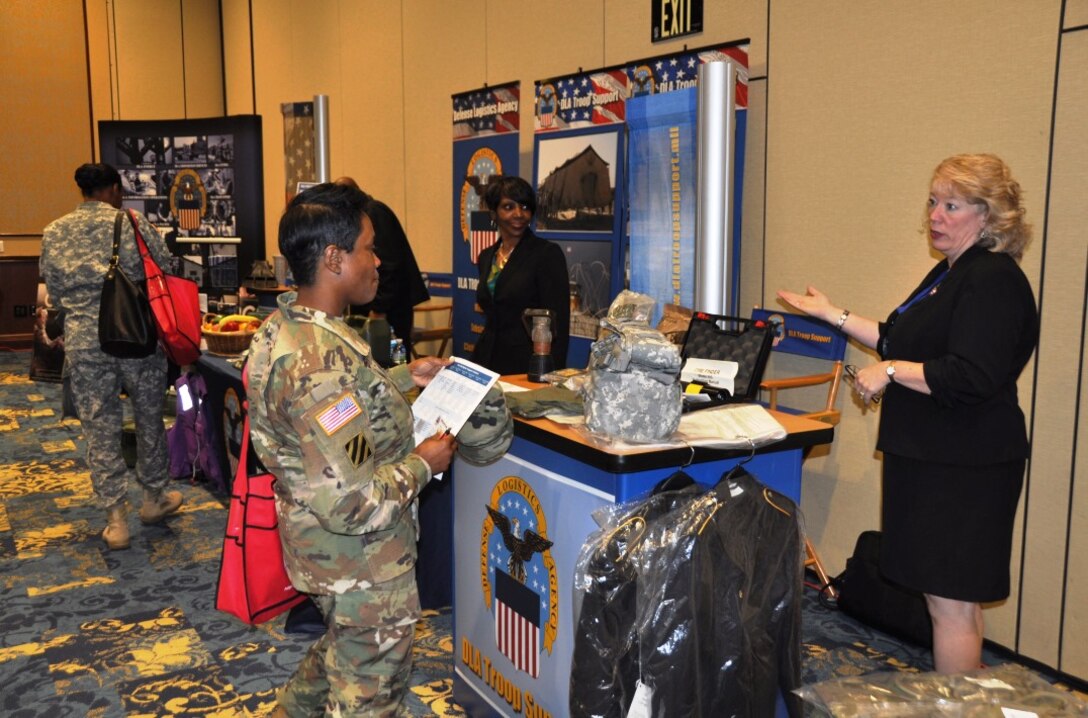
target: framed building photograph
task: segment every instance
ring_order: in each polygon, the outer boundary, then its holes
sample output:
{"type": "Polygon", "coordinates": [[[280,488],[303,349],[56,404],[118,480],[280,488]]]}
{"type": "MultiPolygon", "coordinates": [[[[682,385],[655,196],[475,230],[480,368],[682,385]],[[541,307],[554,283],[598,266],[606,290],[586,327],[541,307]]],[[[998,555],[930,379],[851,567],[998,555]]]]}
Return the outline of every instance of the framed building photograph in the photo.
{"type": "Polygon", "coordinates": [[[551,233],[613,233],[617,230],[616,189],[623,182],[621,147],[622,125],[566,131],[561,134],[538,134],[535,139],[536,146],[534,179],[538,206],[535,218],[535,230],[544,237],[551,233]]]}

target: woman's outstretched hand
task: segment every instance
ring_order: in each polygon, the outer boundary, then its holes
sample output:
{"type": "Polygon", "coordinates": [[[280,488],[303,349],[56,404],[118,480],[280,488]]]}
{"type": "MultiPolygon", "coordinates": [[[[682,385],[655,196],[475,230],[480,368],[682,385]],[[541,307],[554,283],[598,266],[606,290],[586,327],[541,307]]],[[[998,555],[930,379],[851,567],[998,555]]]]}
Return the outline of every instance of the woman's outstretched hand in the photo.
{"type": "Polygon", "coordinates": [[[792,307],[810,316],[830,322],[837,318],[830,316],[835,313],[834,308],[827,296],[812,286],[808,286],[804,295],[784,290],[777,290],[776,295],[792,307]]]}

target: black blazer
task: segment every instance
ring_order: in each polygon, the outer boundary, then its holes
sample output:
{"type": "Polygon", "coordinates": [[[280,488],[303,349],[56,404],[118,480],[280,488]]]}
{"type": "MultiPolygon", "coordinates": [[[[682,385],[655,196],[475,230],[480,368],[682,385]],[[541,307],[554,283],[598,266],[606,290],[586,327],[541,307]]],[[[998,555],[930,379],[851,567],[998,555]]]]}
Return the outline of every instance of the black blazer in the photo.
{"type": "MultiPolygon", "coordinates": [[[[896,309],[880,327],[879,350],[882,358],[921,362],[931,395],[915,392],[893,382],[888,385],[882,404],[877,448],[884,452],[920,460],[959,465],[996,464],[1028,457],[1028,446],[1024,416],[1018,404],[1016,381],[1038,341],[1039,323],[1032,290],[1025,275],[1012,257],[975,246],[963,253],[934,292],[901,313],[896,309]]],[[[945,260],[936,265],[909,297],[927,288],[948,265],[945,260]]]]}
{"type": "Polygon", "coordinates": [[[532,349],[530,337],[522,322],[522,312],[528,308],[550,309],[554,315],[552,354],[556,369],[565,368],[569,341],[570,314],[569,279],[565,255],[559,246],[526,231],[509,258],[497,280],[493,297],[486,282],[499,242],[481,251],[478,261],[479,277],[476,300],[485,317],[485,325],[472,354],[472,360],[503,375],[526,373],[532,349]]]}
{"type": "Polygon", "coordinates": [[[374,200],[369,215],[375,231],[375,252],[382,264],[378,267],[379,285],[375,298],[370,304],[352,308],[352,314],[368,314],[371,310],[385,314],[397,337],[403,339],[409,349],[411,329],[413,325],[413,306],[428,300],[430,296],[407,237],[395,213],[384,203],[374,200]]]}

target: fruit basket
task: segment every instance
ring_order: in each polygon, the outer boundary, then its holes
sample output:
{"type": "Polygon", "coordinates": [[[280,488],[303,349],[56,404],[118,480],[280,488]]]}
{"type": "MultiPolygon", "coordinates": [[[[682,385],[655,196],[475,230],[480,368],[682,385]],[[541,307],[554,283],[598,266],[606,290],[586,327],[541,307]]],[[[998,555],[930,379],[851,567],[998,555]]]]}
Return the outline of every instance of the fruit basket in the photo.
{"type": "Polygon", "coordinates": [[[249,348],[252,338],[260,324],[260,319],[249,315],[231,315],[224,317],[219,317],[215,315],[205,315],[202,325],[202,335],[206,342],[208,351],[214,354],[225,355],[237,355],[243,353],[249,348]]]}

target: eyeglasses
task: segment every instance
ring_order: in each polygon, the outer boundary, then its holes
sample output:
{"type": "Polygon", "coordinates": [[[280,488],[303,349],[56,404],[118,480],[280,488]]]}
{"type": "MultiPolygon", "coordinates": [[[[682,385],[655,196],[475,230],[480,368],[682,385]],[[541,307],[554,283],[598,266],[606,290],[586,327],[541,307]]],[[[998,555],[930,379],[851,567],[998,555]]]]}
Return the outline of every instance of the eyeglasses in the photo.
{"type": "MultiPolygon", "coordinates": [[[[856,382],[858,369],[855,365],[848,365],[850,364],[844,366],[844,373],[849,384],[857,391],[861,394],[861,390],[857,386],[856,382]]],[[[883,389],[870,397],[869,402],[876,406],[880,404],[883,394],[883,389]]]]}

